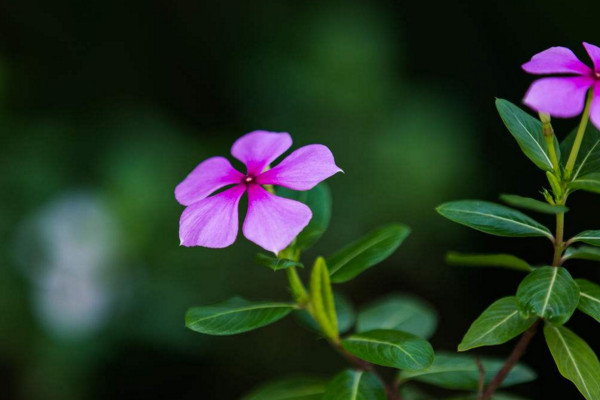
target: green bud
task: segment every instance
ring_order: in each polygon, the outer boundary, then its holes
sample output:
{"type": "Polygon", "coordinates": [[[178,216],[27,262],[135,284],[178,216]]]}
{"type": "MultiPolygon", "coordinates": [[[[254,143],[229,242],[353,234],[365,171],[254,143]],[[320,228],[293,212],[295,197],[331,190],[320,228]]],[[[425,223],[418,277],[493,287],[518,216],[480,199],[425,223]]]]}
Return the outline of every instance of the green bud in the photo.
{"type": "Polygon", "coordinates": [[[323,257],[318,257],[315,261],[311,275],[310,290],[310,310],[313,317],[319,325],[323,334],[328,338],[335,341],[339,340],[337,318],[331,285],[328,268],[323,257]]]}
{"type": "Polygon", "coordinates": [[[551,186],[555,198],[561,198],[563,194],[563,192],[561,186],[558,181],[555,175],[549,171],[547,171],[546,174],[548,180],[551,186]]]}

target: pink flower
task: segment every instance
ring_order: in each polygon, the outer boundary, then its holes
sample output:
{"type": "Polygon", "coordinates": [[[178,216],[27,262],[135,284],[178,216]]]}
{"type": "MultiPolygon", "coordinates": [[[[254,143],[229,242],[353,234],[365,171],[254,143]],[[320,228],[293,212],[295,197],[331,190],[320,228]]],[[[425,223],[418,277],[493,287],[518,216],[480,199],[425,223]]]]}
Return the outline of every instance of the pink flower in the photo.
{"type": "Polygon", "coordinates": [[[578,115],[583,111],[587,90],[593,87],[594,92],[590,112],[590,117],[595,126],[600,129],[600,47],[584,42],[583,45],[592,60],[594,68],[593,70],[579,60],[571,50],[563,47],[553,47],[535,55],[531,60],[521,66],[525,71],[534,74],[564,74],[569,76],[542,78],[533,82],[525,96],[524,103],[539,112],[544,112],[556,117],[573,117],[578,115]]]}
{"type": "Polygon", "coordinates": [[[308,190],[341,170],[335,164],[333,155],[326,146],[317,144],[302,147],[294,151],[276,166],[265,171],[270,164],[291,147],[292,139],[288,133],[276,133],[264,131],[254,131],[239,138],[231,148],[232,155],[246,165],[247,173],[243,174],[234,169],[228,160],[222,157],[212,157],[199,164],[175,189],[175,197],[180,204],[187,206],[180,219],[180,238],[182,246],[201,246],[213,248],[227,247],[235,241],[238,231],[238,205],[243,193],[248,192],[248,208],[243,227],[244,236],[265,249],[276,253],[287,247],[309,222],[312,217],[311,209],[302,203],[274,195],[265,190],[261,185],[277,185],[300,191],[308,190]],[[210,194],[229,185],[234,186],[209,197],[210,194]]]}

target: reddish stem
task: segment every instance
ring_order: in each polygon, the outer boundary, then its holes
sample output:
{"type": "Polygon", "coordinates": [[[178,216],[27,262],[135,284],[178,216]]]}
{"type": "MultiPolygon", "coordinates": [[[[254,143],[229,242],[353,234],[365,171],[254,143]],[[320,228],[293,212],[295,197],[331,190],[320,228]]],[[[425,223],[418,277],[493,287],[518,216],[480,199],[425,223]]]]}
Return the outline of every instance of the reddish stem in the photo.
{"type": "Polygon", "coordinates": [[[540,321],[539,318],[532,326],[525,331],[515,346],[512,352],[505,362],[503,366],[489,384],[481,398],[483,400],[489,400],[492,396],[497,388],[502,384],[504,380],[512,369],[514,367],[525,352],[529,343],[535,334],[540,321]]]}

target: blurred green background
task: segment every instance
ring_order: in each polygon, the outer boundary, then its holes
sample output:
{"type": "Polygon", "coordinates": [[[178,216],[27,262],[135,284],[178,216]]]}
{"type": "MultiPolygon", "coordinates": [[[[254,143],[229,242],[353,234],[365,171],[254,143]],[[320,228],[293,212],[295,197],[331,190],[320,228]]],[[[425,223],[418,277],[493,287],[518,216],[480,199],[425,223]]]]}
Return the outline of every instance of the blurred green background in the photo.
{"type": "MultiPolygon", "coordinates": [[[[414,233],[392,258],[339,288],[356,306],[394,291],[412,292],[431,302],[441,314],[441,327],[432,340],[436,348],[453,350],[471,322],[495,297],[513,294],[521,276],[514,272],[452,268],[442,262],[445,251],[511,251],[537,264],[549,261],[552,248],[542,239],[513,240],[487,237],[445,221],[434,212],[435,205],[459,197],[494,200],[500,191],[535,197],[545,178],[521,153],[495,113],[494,96],[519,102],[532,79],[519,69],[533,54],[553,45],[569,46],[587,62],[580,41],[600,43],[596,22],[597,2],[521,1],[426,2],[422,1],[318,2],[251,1],[53,1],[18,0],[0,3],[0,383],[1,399],[234,399],[268,378],[301,372],[330,377],[345,365],[324,341],[301,329],[293,318],[251,333],[230,337],[204,337],[183,328],[186,307],[220,301],[237,294],[256,299],[287,299],[285,276],[253,263],[257,247],[242,239],[226,250],[178,247],[178,219],[182,209],[173,198],[173,189],[197,163],[212,155],[227,155],[235,138],[255,129],[291,132],[297,146],[320,142],[330,147],[344,172],[329,180],[333,195],[333,219],[328,232],[307,256],[326,255],[381,223],[396,221],[411,225],[414,233]]],[[[572,384],[561,380],[540,335],[524,359],[541,373],[538,382],[520,387],[519,392],[534,399],[578,397],[572,384]]],[[[566,229],[569,234],[600,226],[596,197],[580,194],[573,196],[566,229]]],[[[570,323],[599,352],[600,326],[578,315],[570,323]]],[[[575,274],[599,281],[599,270],[583,262],[572,267],[575,274]]],[[[558,121],[556,129],[563,136],[576,121],[558,121]]],[[[510,345],[482,351],[486,354],[508,354],[510,345]]]]}

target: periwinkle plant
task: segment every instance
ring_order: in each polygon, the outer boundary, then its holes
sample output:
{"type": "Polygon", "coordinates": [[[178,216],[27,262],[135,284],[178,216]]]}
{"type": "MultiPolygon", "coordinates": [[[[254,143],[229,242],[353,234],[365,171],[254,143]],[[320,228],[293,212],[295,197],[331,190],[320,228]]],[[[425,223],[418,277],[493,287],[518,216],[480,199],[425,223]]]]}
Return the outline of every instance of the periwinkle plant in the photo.
{"type": "Polygon", "coordinates": [[[336,165],[331,151],[323,145],[308,145],[293,152],[272,169],[270,165],[291,146],[289,134],[256,131],[239,138],[232,147],[232,154],[247,166],[246,174],[236,171],[226,159],[217,156],[200,163],[176,189],[176,199],[187,207],[180,220],[180,238],[183,246],[227,247],[236,240],[238,229],[238,204],[243,194],[248,193],[248,211],[242,228],[245,236],[268,252],[257,254],[257,263],[286,274],[292,301],[251,301],[236,297],[215,305],[189,308],[185,318],[187,328],[207,335],[232,335],[260,328],[294,313],[299,323],[327,340],[349,363],[349,367],[327,380],[313,377],[282,378],[253,390],[245,399],[262,400],[416,400],[433,398],[413,385],[413,381],[460,392],[464,399],[517,399],[496,389],[534,380],[537,374],[518,362],[538,328],[543,325],[545,339],[561,374],[574,383],[587,400],[600,400],[600,363],[590,347],[577,335],[563,326],[577,309],[600,321],[600,286],[584,279],[574,279],[563,264],[570,259],[600,260],[600,230],[590,230],[565,239],[565,218],[567,197],[578,189],[600,193],[600,132],[587,121],[600,125],[600,48],[584,43],[595,65],[591,70],[568,49],[554,47],[533,57],[524,67],[527,72],[539,74],[571,74],[578,75],[536,80],[526,95],[525,103],[539,113],[539,120],[504,99],[496,102],[501,118],[527,157],[546,173],[550,188],[541,190],[543,201],[515,195],[500,196],[507,205],[557,216],[555,233],[516,209],[480,200],[463,200],[443,204],[436,210],[448,219],[491,235],[519,237],[546,237],[554,246],[550,265],[537,267],[511,254],[472,254],[448,253],[447,260],[453,264],[502,267],[527,272],[514,295],[497,300],[470,326],[456,352],[435,352],[427,340],[437,327],[437,313],[425,302],[407,294],[392,294],[361,307],[356,316],[350,301],[333,291],[333,285],[345,283],[390,256],[408,236],[411,230],[403,224],[391,224],[378,228],[327,257],[316,257],[306,283],[297,271],[304,268],[302,252],[316,244],[328,227],[331,211],[330,189],[322,181],[341,171],[336,165]],[[474,348],[505,343],[520,335],[512,353],[504,360],[463,354],[474,348]],[[579,127],[559,144],[549,117],[571,117],[583,113],[579,127]],[[571,246],[578,241],[592,246],[571,246]],[[383,367],[397,372],[381,373],[383,367]]]}
{"type": "Polygon", "coordinates": [[[564,264],[573,259],[600,261],[600,230],[589,230],[565,239],[565,213],[569,210],[566,205],[570,195],[579,190],[600,194],[600,100],[600,48],[584,42],[586,49],[593,62],[593,70],[585,65],[568,48],[554,47],[536,55],[522,68],[531,74],[562,74],[575,75],[539,79],[532,84],[523,102],[539,113],[539,121],[506,100],[497,100],[496,105],[502,119],[526,156],[547,175],[549,189],[541,189],[544,201],[512,195],[501,195],[501,200],[514,207],[556,215],[556,226],[554,232],[523,213],[512,208],[484,201],[466,200],[447,203],[438,207],[438,212],[453,221],[492,235],[516,237],[546,237],[551,241],[554,251],[549,256],[549,265],[535,267],[515,256],[507,254],[469,254],[449,253],[447,258],[450,263],[477,266],[492,266],[516,269],[528,273],[517,288],[515,295],[498,300],[488,307],[472,324],[459,346],[459,351],[466,351],[477,347],[502,344],[520,335],[514,349],[499,372],[480,394],[479,399],[490,399],[524,352],[541,324],[547,345],[561,374],[575,384],[583,396],[589,400],[600,400],[600,364],[596,355],[584,340],[564,326],[577,309],[600,322],[600,286],[585,279],[574,279],[564,264]],[[558,144],[549,116],[573,117],[583,113],[577,129],[558,144]],[[572,246],[579,242],[592,246],[572,246]],[[589,118],[593,124],[588,126],[589,118]]]}

